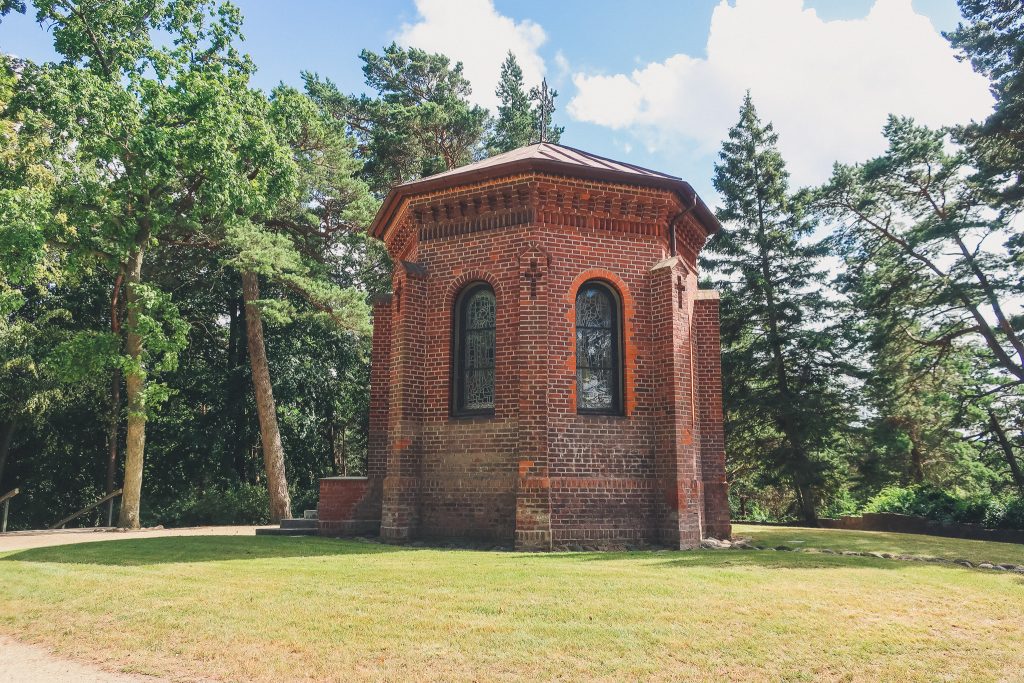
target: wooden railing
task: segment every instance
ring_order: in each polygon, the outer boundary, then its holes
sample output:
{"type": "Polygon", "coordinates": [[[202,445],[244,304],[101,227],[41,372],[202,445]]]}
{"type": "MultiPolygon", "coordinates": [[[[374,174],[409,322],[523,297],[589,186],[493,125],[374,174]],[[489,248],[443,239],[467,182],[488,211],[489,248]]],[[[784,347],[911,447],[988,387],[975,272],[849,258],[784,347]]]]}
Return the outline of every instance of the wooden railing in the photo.
{"type": "Polygon", "coordinates": [[[97,501],[67,517],[63,518],[48,528],[52,529],[63,528],[66,524],[91,511],[108,501],[112,500],[122,494],[122,489],[119,489],[106,495],[97,501]]]}
{"type": "Polygon", "coordinates": [[[7,528],[8,514],[10,500],[14,497],[19,494],[20,490],[16,488],[1,496],[0,495],[0,500],[3,504],[2,524],[0,524],[0,533],[5,533],[7,528]]]}

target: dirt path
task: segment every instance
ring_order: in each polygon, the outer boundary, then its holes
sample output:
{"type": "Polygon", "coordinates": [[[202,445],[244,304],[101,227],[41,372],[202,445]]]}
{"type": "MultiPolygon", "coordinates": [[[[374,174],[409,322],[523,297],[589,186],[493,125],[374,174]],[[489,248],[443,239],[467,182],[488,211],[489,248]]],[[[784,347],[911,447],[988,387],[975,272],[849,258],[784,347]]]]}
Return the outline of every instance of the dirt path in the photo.
{"type": "Polygon", "coordinates": [[[0,535],[0,552],[78,543],[158,537],[224,535],[233,536],[238,535],[253,536],[257,527],[251,526],[211,526],[173,529],[145,529],[137,531],[122,531],[103,529],[80,529],[41,531],[10,532],[0,535]]]}
{"type": "Polygon", "coordinates": [[[133,675],[110,673],[92,665],[61,658],[38,646],[22,643],[0,636],[0,683],[163,683],[164,679],[133,675]]]}
{"type": "MultiPolygon", "coordinates": [[[[145,676],[114,673],[106,671],[97,666],[60,657],[39,646],[23,643],[0,635],[0,683],[164,683],[164,679],[145,676]]],[[[176,529],[152,529],[129,532],[87,529],[0,533],[0,553],[24,549],[90,542],[159,537],[223,535],[236,535],[253,536],[256,526],[225,526],[176,529]]]]}

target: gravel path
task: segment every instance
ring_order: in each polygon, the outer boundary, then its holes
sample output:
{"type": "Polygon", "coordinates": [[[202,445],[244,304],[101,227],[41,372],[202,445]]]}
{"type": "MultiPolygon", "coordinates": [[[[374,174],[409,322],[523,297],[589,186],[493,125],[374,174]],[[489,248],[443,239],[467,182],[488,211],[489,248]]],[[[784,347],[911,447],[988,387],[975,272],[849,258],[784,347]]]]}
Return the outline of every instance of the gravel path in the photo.
{"type": "MultiPolygon", "coordinates": [[[[40,646],[23,643],[0,635],[0,683],[164,683],[164,679],[146,676],[111,673],[95,665],[76,661],[57,656],[40,646]]],[[[176,529],[150,529],[128,532],[100,529],[82,529],[0,533],[0,552],[87,542],[158,537],[221,535],[240,535],[253,536],[256,526],[225,526],[176,529]]]]}

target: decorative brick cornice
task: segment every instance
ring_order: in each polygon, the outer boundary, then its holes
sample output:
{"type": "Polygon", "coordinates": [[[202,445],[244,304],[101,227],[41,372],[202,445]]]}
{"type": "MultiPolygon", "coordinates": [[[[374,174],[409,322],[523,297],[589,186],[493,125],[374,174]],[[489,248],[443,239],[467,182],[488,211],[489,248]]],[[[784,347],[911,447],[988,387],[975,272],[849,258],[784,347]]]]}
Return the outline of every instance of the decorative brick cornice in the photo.
{"type": "MultiPolygon", "coordinates": [[[[423,242],[455,237],[477,232],[531,225],[612,232],[620,234],[668,238],[670,221],[686,211],[678,195],[665,189],[626,184],[619,184],[537,173],[525,173],[447,188],[422,195],[403,199],[383,235],[392,257],[410,258],[410,239],[423,242]]],[[[691,216],[687,215],[675,227],[678,245],[686,255],[694,257],[706,238],[704,228],[691,216]]]]}

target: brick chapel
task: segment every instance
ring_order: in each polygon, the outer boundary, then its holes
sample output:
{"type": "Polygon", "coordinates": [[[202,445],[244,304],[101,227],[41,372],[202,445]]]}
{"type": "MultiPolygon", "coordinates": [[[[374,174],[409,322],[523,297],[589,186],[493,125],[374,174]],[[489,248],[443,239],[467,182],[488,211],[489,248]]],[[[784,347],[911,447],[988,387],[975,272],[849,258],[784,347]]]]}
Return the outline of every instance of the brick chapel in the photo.
{"type": "Polygon", "coordinates": [[[371,225],[371,234],[384,242],[394,264],[392,294],[374,302],[367,477],[322,480],[319,531],[321,535],[377,534],[394,542],[420,538],[463,539],[513,545],[518,549],[660,545],[678,549],[697,546],[704,537],[730,536],[722,418],[718,295],[697,287],[697,254],[720,224],[687,181],[552,143],[539,143],[393,188],[371,225]]]}

